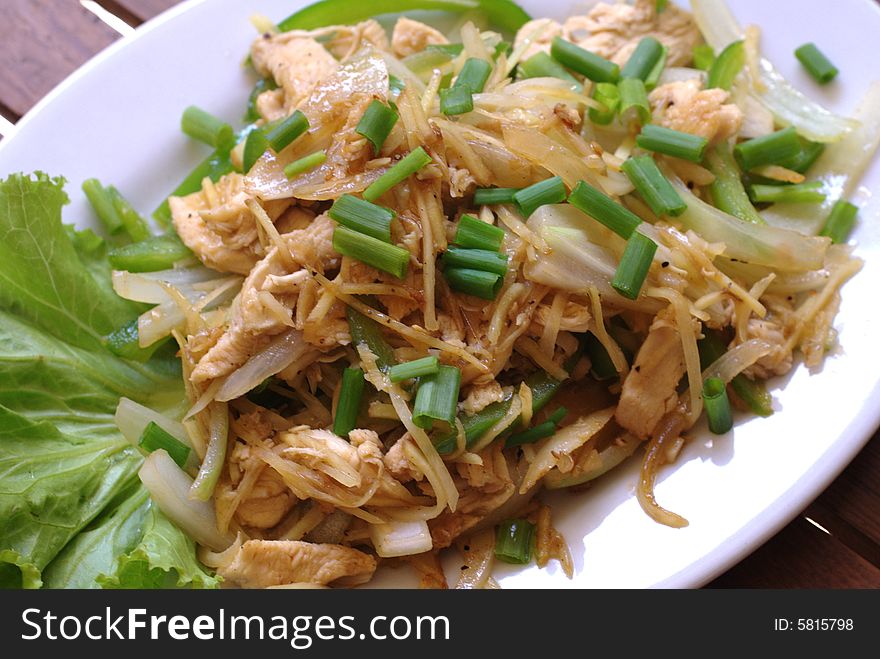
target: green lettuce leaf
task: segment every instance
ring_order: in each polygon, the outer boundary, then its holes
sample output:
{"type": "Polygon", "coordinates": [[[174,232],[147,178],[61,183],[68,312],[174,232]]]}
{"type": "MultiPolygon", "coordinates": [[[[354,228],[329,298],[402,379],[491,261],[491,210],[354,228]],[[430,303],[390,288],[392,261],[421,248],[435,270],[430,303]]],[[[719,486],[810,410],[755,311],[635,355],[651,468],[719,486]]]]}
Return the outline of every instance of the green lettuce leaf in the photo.
{"type": "Polygon", "coordinates": [[[66,342],[86,349],[101,349],[104,337],[132,318],[132,306],[104,286],[97,285],[91,269],[83,263],[61,222],[61,209],[68,201],[61,178],[49,178],[46,174],[37,173],[33,177],[15,173],[0,182],[0,307],[9,309],[66,342]]]}
{"type": "Polygon", "coordinates": [[[49,588],[216,588],[220,580],[208,574],[195,558],[195,543],[170,522],[152,503],[146,490],[135,480],[92,524],[69,543],[43,573],[44,585],[49,588]]]}

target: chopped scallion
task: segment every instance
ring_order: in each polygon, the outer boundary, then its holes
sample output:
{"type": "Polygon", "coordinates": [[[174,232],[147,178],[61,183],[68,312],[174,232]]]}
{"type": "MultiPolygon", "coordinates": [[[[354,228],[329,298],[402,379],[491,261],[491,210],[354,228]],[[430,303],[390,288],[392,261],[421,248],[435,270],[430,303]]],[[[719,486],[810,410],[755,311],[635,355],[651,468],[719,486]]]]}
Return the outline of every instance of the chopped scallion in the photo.
{"type": "Polygon", "coordinates": [[[146,239],[152,235],[149,226],[146,221],[131,205],[114,186],[110,186],[106,189],[112,200],[113,204],[118,216],[121,221],[126,232],[135,243],[146,239]]]}
{"type": "Polygon", "coordinates": [[[388,273],[400,279],[404,278],[408,269],[410,254],[406,249],[388,243],[344,226],[337,226],[333,235],[333,247],[335,251],[341,254],[358,260],[366,264],[388,273]]]}
{"type": "Polygon", "coordinates": [[[633,213],[597,189],[582,181],[581,180],[572,192],[568,199],[569,203],[601,223],[625,239],[629,239],[635,230],[641,223],[641,219],[633,213]]]}
{"type": "Polygon", "coordinates": [[[645,84],[640,78],[624,78],[618,84],[620,99],[620,116],[625,122],[636,120],[641,125],[647,124],[651,119],[651,109],[645,84]]]}
{"type": "Polygon", "coordinates": [[[612,282],[612,287],[623,296],[629,299],[637,299],[648,273],[657,249],[657,244],[645,235],[635,231],[629,239],[612,282]]]}
{"type": "Polygon", "coordinates": [[[178,466],[184,468],[190,455],[192,449],[159,426],[156,422],[150,421],[144,429],[139,439],[138,446],[148,453],[161,449],[165,450],[178,466]]]}
{"type": "Polygon", "coordinates": [[[540,182],[516,192],[512,197],[525,218],[529,217],[540,207],[545,205],[561,203],[565,201],[567,193],[562,177],[556,176],[540,182]]]}
{"type": "Polygon", "coordinates": [[[395,365],[391,367],[388,374],[391,382],[396,383],[410,379],[434,374],[438,372],[439,366],[439,359],[434,355],[395,365]]]}
{"type": "Polygon", "coordinates": [[[453,426],[457,410],[461,373],[459,369],[450,366],[440,365],[436,373],[424,376],[420,378],[412,414],[413,421],[419,428],[430,429],[436,420],[453,426]]]}
{"type": "Polygon", "coordinates": [[[568,409],[563,406],[559,406],[555,411],[548,415],[546,421],[550,422],[558,426],[566,416],[568,413],[568,409]]]}
{"type": "Polygon", "coordinates": [[[805,174],[816,161],[825,152],[825,144],[811,141],[801,140],[802,144],[799,154],[791,158],[782,161],[778,164],[783,167],[802,174],[805,174]]]}
{"type": "Polygon", "coordinates": [[[473,94],[481,93],[492,72],[492,66],[488,61],[477,58],[468,58],[464,64],[461,71],[455,81],[454,86],[467,88],[473,94]]]}
{"type": "Polygon", "coordinates": [[[546,53],[541,51],[520,64],[518,69],[520,77],[527,78],[554,77],[571,83],[572,87],[578,91],[582,90],[582,85],[568,70],[546,53]]]}
{"type": "Polygon", "coordinates": [[[246,138],[242,161],[243,173],[248,174],[252,167],[269,148],[269,142],[264,132],[259,129],[253,129],[246,138]]]}
{"type": "Polygon", "coordinates": [[[648,36],[641,39],[636,48],[621,70],[620,75],[621,79],[633,78],[637,78],[645,81],[652,71],[663,54],[664,47],[656,38],[648,36]]]}
{"type": "Polygon", "coordinates": [[[83,182],[82,189],[95,212],[109,234],[114,234],[123,229],[124,225],[113,202],[112,194],[96,179],[92,178],[83,182]]]}
{"type": "Polygon", "coordinates": [[[801,145],[795,127],[789,127],[770,134],[759,137],[737,144],[734,148],[734,154],[744,171],[749,171],[763,165],[778,164],[790,158],[796,157],[801,151],[801,145]]]}
{"type": "Polygon", "coordinates": [[[326,151],[318,151],[290,163],[284,169],[285,176],[289,179],[300,174],[310,171],[324,163],[326,160],[326,151]]]}
{"type": "Polygon", "coordinates": [[[555,37],[551,46],[551,54],[554,59],[566,67],[578,73],[595,82],[605,82],[616,83],[620,77],[620,69],[618,65],[604,58],[559,37],[555,37]]]}
{"type": "Polygon", "coordinates": [[[622,170],[633,184],[641,196],[655,214],[659,216],[671,216],[676,217],[682,214],[687,208],[686,204],[662,173],[651,156],[643,155],[629,158],[622,164],[622,170]]]}
{"type": "Polygon", "coordinates": [[[644,126],[636,141],[639,147],[651,151],[680,158],[699,163],[703,158],[709,141],[705,138],[670,129],[659,125],[650,124],[644,126]]]}
{"type": "Polygon", "coordinates": [[[309,122],[306,116],[297,109],[294,113],[265,131],[266,138],[273,151],[279,153],[303,134],[309,129],[309,122]]]}
{"type": "Polygon", "coordinates": [[[694,47],[692,52],[693,58],[693,64],[695,68],[708,72],[710,70],[715,59],[714,51],[710,45],[703,43],[694,47]]]}
{"type": "Polygon", "coordinates": [[[839,200],[834,205],[819,235],[822,236],[830,237],[835,244],[845,243],[855,224],[858,208],[850,202],[843,200],[839,200]]]}
{"type": "Polygon", "coordinates": [[[370,141],[374,148],[374,154],[378,154],[388,136],[398,120],[398,114],[390,107],[377,100],[373,100],[367,108],[355,131],[370,141]]]}
{"type": "Polygon", "coordinates": [[[586,353],[590,360],[591,366],[591,374],[596,380],[601,381],[616,379],[620,376],[610,356],[605,348],[592,332],[584,334],[582,340],[586,353]]]}
{"type": "Polygon", "coordinates": [[[497,529],[496,536],[495,555],[497,559],[507,563],[523,565],[528,564],[531,560],[536,526],[524,519],[513,519],[502,522],[497,529]]]}
{"type": "Polygon", "coordinates": [[[108,260],[114,269],[132,272],[151,272],[173,268],[175,263],[192,256],[191,252],[180,240],[176,235],[165,235],[152,237],[142,241],[113,249],[108,254],[108,260]]]}
{"type": "Polygon", "coordinates": [[[480,188],[475,191],[474,201],[475,205],[493,205],[514,203],[514,195],[521,189],[515,188],[480,188]]]}
{"type": "Polygon", "coordinates": [[[762,216],[756,211],[743,186],[739,169],[733,157],[731,149],[727,142],[721,142],[706,156],[706,165],[715,177],[709,188],[713,203],[717,208],[744,221],[760,225],[767,224],[762,216]]]}
{"type": "Polygon", "coordinates": [[[797,58],[815,80],[821,84],[826,84],[836,77],[839,71],[829,59],[812,43],[806,43],[794,51],[797,58]]]}
{"type": "Polygon", "coordinates": [[[507,273],[508,265],[508,255],[491,250],[455,247],[449,247],[442,258],[444,266],[451,268],[481,270],[503,276],[507,273]]]}
{"type": "Polygon", "coordinates": [[[466,86],[454,86],[440,91],[440,104],[441,112],[447,116],[451,116],[463,114],[473,111],[473,101],[472,92],[466,86]]]}
{"type": "Polygon", "coordinates": [[[394,212],[386,208],[355,197],[349,194],[344,194],[334,202],[328,213],[332,219],[349,228],[387,243],[391,243],[391,224],[395,217],[394,212]]]}
{"type": "Polygon", "coordinates": [[[707,416],[709,427],[712,433],[720,435],[729,432],[733,425],[732,411],[724,382],[719,378],[709,378],[704,382],[702,395],[707,416]]]}
{"type": "Polygon", "coordinates": [[[462,215],[459,222],[453,242],[461,247],[495,251],[499,250],[506,234],[502,228],[484,222],[470,215],[462,215]]]}
{"type": "Polygon", "coordinates": [[[181,121],[181,129],[187,135],[197,140],[216,148],[229,148],[234,142],[234,133],[231,125],[195,106],[189,106],[184,111],[181,121]]]}
{"type": "Polygon", "coordinates": [[[730,91],[735,79],[745,65],[745,46],[743,41],[737,41],[730,44],[719,54],[710,67],[706,89],[717,88],[730,91]]]}
{"type": "Polygon", "coordinates": [[[489,300],[495,300],[505,278],[496,274],[482,270],[451,268],[445,268],[444,273],[447,282],[453,290],[484,299],[489,300]]]}
{"type": "Polygon", "coordinates": [[[619,109],[620,105],[620,92],[618,86],[612,83],[597,83],[594,88],[593,99],[602,105],[604,109],[590,108],[588,114],[590,121],[598,125],[607,125],[613,120],[619,109]]]}
{"type": "Polygon", "coordinates": [[[807,183],[788,185],[773,185],[753,184],[750,189],[752,200],[757,203],[818,203],[824,201],[826,196],[822,190],[824,185],[819,181],[807,183]]]}
{"type": "Polygon", "coordinates": [[[358,415],[365,386],[365,379],[363,370],[359,368],[345,368],[343,372],[340,387],[340,391],[336,409],[336,413],[333,423],[333,433],[344,438],[356,427],[358,415]]]}
{"type": "Polygon", "coordinates": [[[511,435],[506,439],[505,448],[508,448],[533,443],[545,438],[552,436],[557,431],[557,425],[550,421],[546,421],[520,432],[511,435]]]}
{"type": "Polygon", "coordinates": [[[363,196],[367,201],[374,201],[421,169],[433,161],[431,157],[421,146],[412,151],[394,165],[364,191],[363,196]]]}
{"type": "Polygon", "coordinates": [[[661,56],[657,61],[654,67],[645,80],[645,86],[647,91],[653,90],[659,83],[661,77],[666,66],[668,55],[668,49],[663,45],[661,56]]]}

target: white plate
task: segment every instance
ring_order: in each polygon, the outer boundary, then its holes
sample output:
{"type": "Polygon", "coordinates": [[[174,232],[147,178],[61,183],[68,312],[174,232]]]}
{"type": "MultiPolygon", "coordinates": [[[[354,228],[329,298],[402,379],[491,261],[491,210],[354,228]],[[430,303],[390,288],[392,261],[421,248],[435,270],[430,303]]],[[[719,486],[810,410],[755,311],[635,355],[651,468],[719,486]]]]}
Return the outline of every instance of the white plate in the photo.
{"type": "MultiPolygon", "coordinates": [[[[689,527],[675,531],[647,519],[633,496],[638,468],[636,459],[586,492],[556,496],[555,518],[573,551],[577,576],[569,582],[554,563],[544,570],[500,567],[497,572],[503,587],[696,587],[721,573],[773,535],[827,486],[863,446],[880,420],[880,354],[875,343],[880,331],[880,312],[874,287],[880,279],[880,202],[866,192],[880,187],[880,166],[873,164],[863,181],[861,222],[855,236],[867,267],[844,288],[843,305],[836,324],[844,352],[827,360],[822,372],[813,376],[799,367],[783,389],[774,388],[776,414],[768,419],[740,419],[733,434],[715,439],[706,433],[696,435],[673,468],[664,468],[656,490],[660,503],[690,519],[689,527]]],[[[238,125],[253,78],[240,64],[255,33],[247,18],[256,11],[278,20],[305,3],[298,0],[190,0],[105,51],[63,83],[22,120],[15,135],[0,142],[0,174],[40,169],[67,177],[72,202],[64,218],[84,227],[92,218],[79,187],[90,176],[115,185],[139,208],[149,212],[206,154],[206,148],[183,137],[178,129],[182,108],[195,103],[238,125]]],[[[764,52],[793,83],[839,112],[849,113],[877,72],[865,57],[865,44],[874,43],[880,31],[880,11],[872,0],[840,0],[832,5],[824,0],[730,0],[739,22],[762,26],[764,52]],[[816,86],[795,61],[793,50],[806,41],[816,41],[842,71],[837,81],[826,89],[816,86]]],[[[564,17],[582,2],[525,0],[522,4],[536,16],[564,17]]],[[[403,569],[380,574],[374,586],[406,586],[415,584],[403,569]]],[[[458,574],[454,558],[446,563],[452,583],[458,574]]]]}

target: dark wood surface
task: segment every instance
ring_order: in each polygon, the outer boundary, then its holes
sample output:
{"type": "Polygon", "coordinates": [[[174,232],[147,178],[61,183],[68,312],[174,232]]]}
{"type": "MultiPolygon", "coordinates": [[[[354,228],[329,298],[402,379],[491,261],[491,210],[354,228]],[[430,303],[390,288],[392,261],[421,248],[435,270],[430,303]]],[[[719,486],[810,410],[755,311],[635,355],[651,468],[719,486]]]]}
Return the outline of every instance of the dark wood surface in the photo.
{"type": "MultiPolygon", "coordinates": [[[[880,588],[880,435],[876,435],[830,488],[765,545],[708,586],[716,588],[880,588]]],[[[14,122],[76,68],[120,36],[83,7],[78,0],[0,0],[0,114],[14,122]]],[[[99,0],[101,5],[134,27],[176,4],[178,0],[99,0]]]]}

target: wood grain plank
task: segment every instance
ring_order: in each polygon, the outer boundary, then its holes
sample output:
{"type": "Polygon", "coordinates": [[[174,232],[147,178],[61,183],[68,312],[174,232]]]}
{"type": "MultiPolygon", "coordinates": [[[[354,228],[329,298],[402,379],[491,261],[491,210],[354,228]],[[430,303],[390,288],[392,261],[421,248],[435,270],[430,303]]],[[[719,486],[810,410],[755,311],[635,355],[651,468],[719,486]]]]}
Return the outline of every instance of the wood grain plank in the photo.
{"type": "Polygon", "coordinates": [[[0,102],[18,115],[22,115],[61,81],[92,56],[117,39],[119,35],[85,9],[76,0],[3,0],[3,18],[0,23],[0,102]]]}
{"type": "Polygon", "coordinates": [[[851,464],[817,501],[821,505],[863,533],[875,543],[880,546],[880,434],[877,434],[851,464]]]}
{"type": "Polygon", "coordinates": [[[146,21],[173,6],[178,5],[181,0],[99,0],[100,3],[109,10],[125,19],[125,16],[121,13],[126,11],[129,15],[138,17],[141,22],[146,21]],[[114,7],[121,12],[114,11],[114,7]]]}
{"type": "Polygon", "coordinates": [[[710,584],[710,588],[880,588],[880,570],[844,545],[834,537],[820,530],[801,517],[794,521],[749,557],[710,584]]]}

